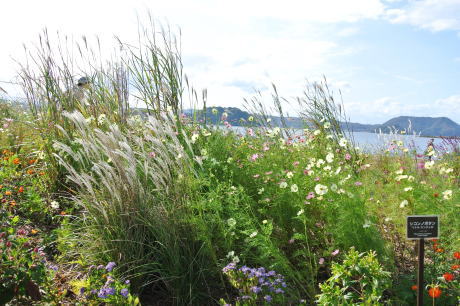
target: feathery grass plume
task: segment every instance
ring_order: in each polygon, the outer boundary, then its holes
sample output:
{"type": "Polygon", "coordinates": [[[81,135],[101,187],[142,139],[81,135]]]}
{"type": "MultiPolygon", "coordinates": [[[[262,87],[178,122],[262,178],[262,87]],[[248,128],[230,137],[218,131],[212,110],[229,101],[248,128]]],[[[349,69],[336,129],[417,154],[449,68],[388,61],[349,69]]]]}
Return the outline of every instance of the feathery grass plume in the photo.
{"type": "Polygon", "coordinates": [[[150,16],[148,27],[139,24],[138,46],[134,46],[124,43],[119,39],[120,44],[128,51],[128,57],[125,62],[132,77],[132,84],[135,89],[134,97],[146,104],[148,114],[161,118],[160,112],[170,108],[177,117],[182,109],[183,79],[181,49],[180,30],[178,39],[169,27],[163,28],[158,32],[153,18],[150,16]]]}
{"type": "Polygon", "coordinates": [[[245,104],[245,108],[249,113],[253,115],[257,124],[267,131],[275,124],[281,128],[280,133],[282,137],[290,137],[291,133],[288,127],[286,121],[286,117],[282,105],[282,101],[288,103],[290,102],[287,99],[280,97],[277,88],[275,84],[272,84],[272,91],[271,95],[272,101],[272,107],[269,109],[267,109],[263,100],[264,99],[262,94],[259,90],[250,100],[244,99],[245,104]],[[272,122],[270,112],[279,115],[279,122],[272,122]]]}
{"type": "Polygon", "coordinates": [[[92,127],[79,112],[62,114],[75,126],[75,136],[67,142],[57,142],[54,147],[61,153],[54,155],[68,172],[68,180],[77,186],[78,193],[73,198],[83,211],[81,232],[77,235],[87,255],[105,258],[119,262],[122,269],[138,288],[153,284],[154,289],[167,296],[178,299],[178,303],[188,303],[196,297],[188,291],[199,292],[206,292],[206,289],[192,289],[197,286],[203,286],[204,268],[209,260],[200,243],[195,241],[192,236],[192,230],[183,222],[188,200],[193,195],[188,182],[194,176],[192,168],[192,158],[185,151],[176,133],[177,128],[171,116],[164,114],[161,119],[151,116],[145,121],[133,119],[127,121],[128,127],[125,131],[112,122],[106,131],[92,127]]]}
{"type": "Polygon", "coordinates": [[[353,132],[349,125],[349,120],[346,116],[343,104],[343,102],[339,103],[336,102],[333,91],[329,88],[325,76],[324,79],[320,82],[307,83],[306,89],[304,92],[304,97],[298,97],[297,102],[301,108],[300,115],[304,120],[319,129],[323,129],[323,122],[329,122],[330,126],[328,129],[328,133],[332,135],[332,139],[339,147],[339,142],[342,137],[346,137],[350,143],[347,148],[353,153],[351,161],[353,161],[358,155],[354,139],[353,132]]]}
{"type": "Polygon", "coordinates": [[[111,60],[104,60],[100,42],[97,38],[96,48],[91,47],[86,37],[82,37],[78,42],[67,36],[62,37],[59,33],[52,37],[46,29],[39,36],[39,43],[31,48],[25,47],[25,61],[19,64],[20,68],[19,77],[21,86],[32,114],[45,144],[43,148],[50,163],[54,166],[50,170],[56,178],[55,182],[60,182],[60,178],[64,176],[63,170],[53,157],[54,150],[51,145],[55,139],[63,141],[68,138],[61,132],[66,130],[68,135],[72,136],[74,128],[73,124],[63,115],[65,111],[69,112],[77,110],[95,125],[100,127],[100,118],[108,118],[113,122],[125,122],[129,112],[128,93],[128,75],[120,54],[115,54],[111,60]],[[85,78],[85,84],[76,84],[76,79],[85,78]]]}

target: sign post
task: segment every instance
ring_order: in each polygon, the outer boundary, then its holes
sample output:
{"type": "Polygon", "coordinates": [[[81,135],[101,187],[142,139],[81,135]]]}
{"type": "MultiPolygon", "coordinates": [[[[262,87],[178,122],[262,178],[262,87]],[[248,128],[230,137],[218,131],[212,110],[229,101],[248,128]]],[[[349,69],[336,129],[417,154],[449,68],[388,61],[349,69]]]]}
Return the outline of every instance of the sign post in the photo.
{"type": "Polygon", "coordinates": [[[437,239],[439,235],[439,217],[436,215],[414,215],[412,216],[407,216],[407,239],[414,240],[418,240],[417,246],[418,260],[417,283],[417,306],[423,306],[424,279],[424,239],[430,238],[433,239],[437,239]]]}

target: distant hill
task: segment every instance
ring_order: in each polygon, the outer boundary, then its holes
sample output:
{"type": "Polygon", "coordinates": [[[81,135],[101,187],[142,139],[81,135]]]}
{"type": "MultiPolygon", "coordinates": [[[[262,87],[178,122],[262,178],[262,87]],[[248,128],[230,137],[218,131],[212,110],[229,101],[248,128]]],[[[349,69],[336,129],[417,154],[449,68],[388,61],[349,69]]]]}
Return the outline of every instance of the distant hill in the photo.
{"type": "Polygon", "coordinates": [[[400,116],[391,119],[377,127],[377,129],[381,129],[384,133],[389,131],[388,127],[394,127],[399,130],[407,129],[410,123],[412,131],[419,133],[423,136],[460,136],[460,125],[456,123],[450,119],[446,117],[424,117],[404,116],[400,116]]]}
{"type": "MultiPolygon", "coordinates": [[[[423,136],[455,136],[460,137],[460,125],[446,117],[426,117],[404,116],[400,116],[391,119],[382,124],[341,123],[343,128],[347,127],[356,132],[377,132],[388,133],[394,128],[400,131],[407,130],[411,125],[411,133],[415,132],[423,136]]],[[[223,108],[225,107],[215,107],[211,108],[207,108],[206,114],[206,118],[209,123],[218,124],[221,120],[221,116],[224,111],[228,114],[227,121],[233,125],[237,126],[242,125],[246,125],[242,119],[246,120],[252,115],[248,112],[235,107],[223,108]],[[219,113],[216,115],[212,113],[212,109],[216,109],[219,113]]],[[[304,128],[305,122],[299,117],[285,117],[288,127],[295,128],[304,128]]],[[[270,116],[273,125],[280,125],[280,118],[276,116],[270,116]]],[[[201,111],[196,114],[198,120],[204,119],[204,115],[201,111]]],[[[186,110],[185,113],[192,114],[192,110],[186,110]]]]}

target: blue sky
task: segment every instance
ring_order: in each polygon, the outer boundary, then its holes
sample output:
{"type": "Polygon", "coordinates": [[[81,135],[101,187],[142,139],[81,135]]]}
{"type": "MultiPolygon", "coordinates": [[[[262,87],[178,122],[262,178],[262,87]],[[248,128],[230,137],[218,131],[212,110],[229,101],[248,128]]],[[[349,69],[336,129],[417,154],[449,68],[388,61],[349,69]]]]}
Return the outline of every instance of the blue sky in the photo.
{"type": "MultiPolygon", "coordinates": [[[[37,41],[37,35],[43,27],[77,37],[84,34],[89,37],[97,35],[107,44],[113,45],[113,34],[125,41],[135,40],[137,14],[143,18],[147,9],[158,20],[181,28],[184,69],[196,89],[208,88],[208,104],[223,106],[242,106],[244,98],[250,98],[256,89],[261,90],[269,102],[270,84],[275,82],[281,95],[289,99],[301,95],[307,81],[320,80],[324,74],[333,90],[341,91],[346,111],[352,121],[366,123],[381,123],[395,116],[403,115],[448,117],[460,124],[460,0],[386,1],[382,0],[264,1],[216,1],[206,0],[184,1],[86,1],[72,2],[46,0],[38,1],[7,2],[0,20],[0,27],[5,44],[0,49],[0,81],[15,81],[17,66],[10,57],[20,59],[22,44],[37,41]]],[[[14,84],[0,83],[12,96],[21,96],[20,89],[14,84]]],[[[285,106],[293,116],[299,108],[295,104],[285,106]]]]}

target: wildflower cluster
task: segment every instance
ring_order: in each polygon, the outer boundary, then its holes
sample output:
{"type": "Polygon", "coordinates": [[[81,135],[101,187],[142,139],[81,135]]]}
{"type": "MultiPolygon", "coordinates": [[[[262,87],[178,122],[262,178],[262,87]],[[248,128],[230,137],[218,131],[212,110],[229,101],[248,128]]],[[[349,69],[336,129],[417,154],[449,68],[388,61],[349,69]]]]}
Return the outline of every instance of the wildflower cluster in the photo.
{"type": "Polygon", "coordinates": [[[85,303],[92,302],[103,302],[112,305],[139,305],[139,299],[130,293],[130,280],[121,281],[114,275],[116,264],[115,262],[110,262],[105,265],[94,266],[94,265],[89,266],[87,270],[87,275],[82,279],[72,281],[73,287],[73,291],[78,294],[78,300],[85,303]]]}
{"type": "Polygon", "coordinates": [[[238,268],[237,267],[236,263],[232,262],[223,268],[223,272],[228,278],[233,287],[238,290],[239,295],[236,299],[236,305],[257,305],[265,303],[272,303],[275,305],[280,305],[285,299],[285,293],[287,286],[283,276],[272,270],[268,271],[263,267],[257,268],[252,268],[245,266],[238,268]]]}

